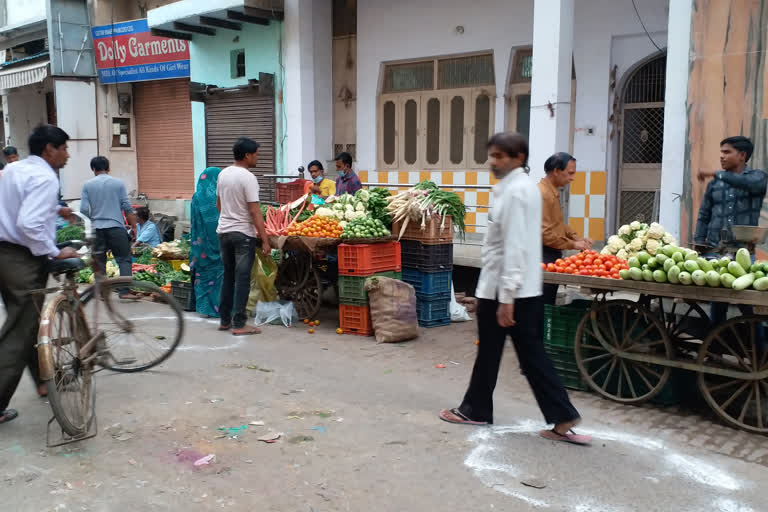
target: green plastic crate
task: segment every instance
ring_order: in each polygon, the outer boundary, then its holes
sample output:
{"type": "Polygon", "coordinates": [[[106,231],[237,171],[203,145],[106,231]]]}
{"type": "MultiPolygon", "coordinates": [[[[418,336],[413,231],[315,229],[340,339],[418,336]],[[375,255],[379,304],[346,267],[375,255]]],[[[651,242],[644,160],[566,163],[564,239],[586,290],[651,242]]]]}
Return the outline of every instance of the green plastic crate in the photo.
{"type": "Polygon", "coordinates": [[[367,291],[365,289],[365,280],[371,277],[386,277],[394,279],[401,280],[402,272],[387,271],[364,277],[340,275],[338,277],[338,283],[339,303],[347,305],[366,306],[368,303],[367,291]]]}
{"type": "Polygon", "coordinates": [[[571,304],[558,306],[545,305],[544,316],[543,335],[543,339],[546,344],[567,348],[573,348],[575,335],[579,324],[585,315],[591,308],[592,302],[588,300],[575,300],[571,304]]]}
{"type": "Polygon", "coordinates": [[[573,348],[568,348],[550,344],[545,344],[545,351],[552,362],[564,386],[569,389],[585,391],[589,388],[583,380],[575,360],[573,348]]]}

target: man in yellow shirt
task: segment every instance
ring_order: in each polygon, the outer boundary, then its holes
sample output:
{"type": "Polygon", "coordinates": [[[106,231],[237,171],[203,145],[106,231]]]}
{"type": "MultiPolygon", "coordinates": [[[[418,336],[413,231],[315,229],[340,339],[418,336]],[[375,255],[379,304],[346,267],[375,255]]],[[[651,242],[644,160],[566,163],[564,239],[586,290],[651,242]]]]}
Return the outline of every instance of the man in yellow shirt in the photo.
{"type": "MultiPolygon", "coordinates": [[[[576,171],[576,159],[568,153],[561,152],[553,155],[545,161],[545,177],[541,179],[538,186],[542,196],[542,234],[543,250],[542,254],[544,263],[553,263],[562,256],[562,250],[586,250],[591,248],[593,241],[586,238],[580,238],[564,221],[558,190],[568,185],[573,181],[576,171]]],[[[543,295],[545,304],[555,305],[558,285],[543,284],[543,295]]]]}
{"type": "Polygon", "coordinates": [[[324,178],[324,169],[322,164],[319,160],[314,160],[307,165],[308,169],[312,179],[312,183],[308,187],[307,192],[317,195],[324,199],[330,196],[335,195],[336,191],[336,187],[334,181],[324,178]]]}

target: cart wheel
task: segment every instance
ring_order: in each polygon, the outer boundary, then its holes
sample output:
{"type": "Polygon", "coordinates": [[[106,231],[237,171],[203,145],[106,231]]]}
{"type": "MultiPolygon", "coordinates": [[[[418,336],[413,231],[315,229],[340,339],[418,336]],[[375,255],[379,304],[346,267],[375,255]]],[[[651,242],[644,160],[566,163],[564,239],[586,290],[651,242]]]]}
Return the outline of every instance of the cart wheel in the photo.
{"type": "Polygon", "coordinates": [[[729,425],[754,433],[768,434],[768,353],[764,325],[768,317],[750,316],[742,316],[728,320],[717,326],[711,334],[704,342],[699,353],[698,363],[707,369],[699,373],[698,378],[699,386],[705,399],[716,413],[729,425]],[[745,372],[744,378],[718,375],[717,370],[745,372]],[[765,375],[761,378],[756,378],[761,371],[765,375]]]}
{"type": "Polygon", "coordinates": [[[309,279],[312,268],[312,262],[310,254],[304,251],[290,251],[284,253],[281,261],[278,267],[278,272],[275,285],[281,297],[285,297],[293,295],[303,288],[309,279]]]}
{"type": "Polygon", "coordinates": [[[647,400],[659,393],[666,383],[671,372],[671,367],[657,364],[624,359],[614,353],[617,350],[672,359],[672,347],[664,324],[646,308],[628,300],[612,300],[596,306],[584,316],[577,330],[574,344],[575,358],[582,376],[592,389],[606,398],[623,403],[639,403],[647,400]]]}
{"type": "Polygon", "coordinates": [[[710,319],[698,303],[694,301],[679,302],[671,298],[655,297],[649,297],[647,302],[648,308],[657,313],[662,320],[667,330],[668,335],[673,345],[677,342],[698,342],[706,337],[711,331],[710,319]],[[664,311],[663,315],[658,311],[664,311]]]}
{"type": "Polygon", "coordinates": [[[294,294],[292,298],[298,314],[300,318],[314,318],[317,314],[321,306],[321,302],[322,288],[319,276],[315,269],[311,269],[307,280],[303,288],[294,294]]]}

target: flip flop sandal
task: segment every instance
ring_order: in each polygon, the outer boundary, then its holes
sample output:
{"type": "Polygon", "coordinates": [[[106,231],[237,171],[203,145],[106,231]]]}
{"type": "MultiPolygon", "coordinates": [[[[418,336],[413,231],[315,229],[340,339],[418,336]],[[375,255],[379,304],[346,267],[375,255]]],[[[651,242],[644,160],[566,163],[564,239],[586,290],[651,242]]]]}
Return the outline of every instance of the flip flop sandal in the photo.
{"type": "Polygon", "coordinates": [[[261,330],[256,327],[251,327],[249,328],[245,328],[246,330],[239,332],[235,332],[233,329],[232,334],[235,336],[243,336],[256,335],[261,333],[261,330]]]}
{"type": "Polygon", "coordinates": [[[8,409],[4,411],[3,410],[0,414],[0,424],[6,423],[18,417],[18,413],[16,410],[12,409],[8,409]]]}
{"type": "Polygon", "coordinates": [[[232,325],[231,323],[225,325],[221,325],[218,327],[218,331],[227,331],[231,329],[232,325]]]}
{"type": "Polygon", "coordinates": [[[589,446],[592,440],[590,436],[576,434],[573,430],[569,430],[567,434],[561,434],[553,429],[549,430],[544,430],[540,432],[540,436],[546,439],[583,446],[589,446]]]}
{"type": "Polygon", "coordinates": [[[474,421],[470,419],[465,415],[458,410],[458,408],[454,408],[452,409],[447,409],[440,412],[439,415],[440,419],[446,422],[454,424],[461,424],[477,426],[485,426],[489,423],[485,421],[474,421]],[[448,415],[451,414],[459,420],[457,420],[448,415]]]}

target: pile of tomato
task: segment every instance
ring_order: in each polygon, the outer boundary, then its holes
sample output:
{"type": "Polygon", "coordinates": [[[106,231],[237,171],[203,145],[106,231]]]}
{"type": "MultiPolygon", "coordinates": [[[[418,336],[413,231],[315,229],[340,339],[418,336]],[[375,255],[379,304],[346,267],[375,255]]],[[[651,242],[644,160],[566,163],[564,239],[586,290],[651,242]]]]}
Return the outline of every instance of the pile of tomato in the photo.
{"type": "Polygon", "coordinates": [[[561,273],[585,276],[601,277],[615,279],[620,279],[619,273],[621,269],[629,269],[628,262],[613,255],[602,255],[595,251],[584,251],[562,259],[558,259],[553,263],[546,264],[542,263],[542,270],[549,272],[561,273]]]}
{"type": "Polygon", "coordinates": [[[337,220],[328,217],[312,216],[304,222],[292,225],[288,230],[288,236],[299,236],[323,238],[340,238],[343,232],[343,229],[337,220]]]}

